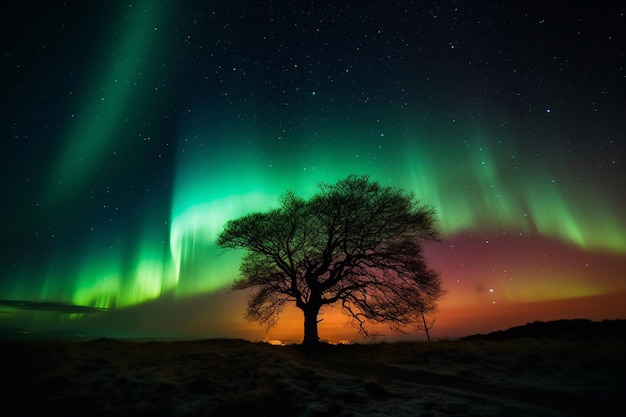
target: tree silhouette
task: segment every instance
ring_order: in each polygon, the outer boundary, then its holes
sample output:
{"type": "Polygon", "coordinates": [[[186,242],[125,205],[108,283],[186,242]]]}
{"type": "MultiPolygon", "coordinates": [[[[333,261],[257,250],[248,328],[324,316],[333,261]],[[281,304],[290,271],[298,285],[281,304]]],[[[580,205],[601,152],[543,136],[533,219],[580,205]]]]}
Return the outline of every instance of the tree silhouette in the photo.
{"type": "Polygon", "coordinates": [[[382,186],[368,177],[351,175],[335,184],[319,184],[319,192],[307,201],[289,192],[282,196],[279,208],[263,213],[253,213],[228,222],[216,241],[223,248],[246,250],[240,269],[241,276],[232,285],[233,290],[253,289],[249,298],[246,318],[271,327],[275,325],[282,310],[288,303],[294,303],[304,314],[304,346],[318,345],[318,315],[322,307],[337,303],[364,337],[368,335],[367,323],[385,323],[393,330],[402,332],[408,325],[424,326],[424,316],[435,311],[435,302],[443,293],[439,275],[428,267],[422,252],[421,241],[438,239],[434,224],[434,211],[417,204],[413,195],[402,190],[382,186]]]}

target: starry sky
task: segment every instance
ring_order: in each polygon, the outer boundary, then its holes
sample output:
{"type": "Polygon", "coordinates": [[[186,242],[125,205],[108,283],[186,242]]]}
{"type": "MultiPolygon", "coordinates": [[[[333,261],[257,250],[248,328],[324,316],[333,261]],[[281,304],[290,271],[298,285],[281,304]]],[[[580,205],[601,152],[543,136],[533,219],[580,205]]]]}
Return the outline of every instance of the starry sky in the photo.
{"type": "MultiPolygon", "coordinates": [[[[2,137],[2,261],[0,265],[0,331],[64,332],[117,337],[230,337],[291,340],[302,338],[302,316],[288,309],[270,333],[243,319],[247,294],[229,292],[229,285],[237,275],[241,253],[221,251],[214,243],[226,220],[275,207],[279,196],[288,189],[305,198],[313,195],[319,182],[332,183],[350,174],[366,174],[380,183],[413,191],[421,203],[435,208],[442,241],[425,245],[430,265],[440,272],[447,294],[440,302],[433,337],[449,337],[492,331],[537,320],[568,318],[610,319],[626,317],[626,120],[625,6],[601,1],[585,7],[570,2],[406,1],[132,1],[11,3],[2,13],[0,130],[2,137]]],[[[321,311],[320,337],[337,340],[358,338],[335,308],[321,311]]]]}

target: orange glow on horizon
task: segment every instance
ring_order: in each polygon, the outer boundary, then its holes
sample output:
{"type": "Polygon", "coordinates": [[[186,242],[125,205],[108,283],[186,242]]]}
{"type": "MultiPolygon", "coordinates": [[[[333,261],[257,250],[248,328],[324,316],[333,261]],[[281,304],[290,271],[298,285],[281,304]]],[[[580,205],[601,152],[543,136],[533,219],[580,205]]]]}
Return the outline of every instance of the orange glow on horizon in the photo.
{"type": "MultiPolygon", "coordinates": [[[[431,337],[440,339],[461,337],[478,333],[487,333],[536,321],[583,318],[593,320],[617,319],[626,317],[626,307],[624,303],[626,291],[622,291],[592,296],[533,302],[511,303],[476,306],[472,308],[441,305],[440,310],[436,315],[436,324],[430,331],[431,337]]],[[[369,326],[372,333],[376,330],[385,334],[383,338],[364,338],[353,328],[346,325],[347,317],[341,314],[338,309],[330,308],[320,314],[319,335],[321,340],[334,342],[345,340],[355,343],[367,343],[385,340],[426,340],[424,330],[414,330],[407,335],[394,333],[385,326],[369,326]]],[[[283,312],[277,325],[266,333],[255,323],[248,322],[239,329],[247,334],[244,338],[257,341],[268,340],[279,340],[285,343],[300,343],[303,336],[303,318],[301,313],[296,307],[289,307],[283,312]]]]}

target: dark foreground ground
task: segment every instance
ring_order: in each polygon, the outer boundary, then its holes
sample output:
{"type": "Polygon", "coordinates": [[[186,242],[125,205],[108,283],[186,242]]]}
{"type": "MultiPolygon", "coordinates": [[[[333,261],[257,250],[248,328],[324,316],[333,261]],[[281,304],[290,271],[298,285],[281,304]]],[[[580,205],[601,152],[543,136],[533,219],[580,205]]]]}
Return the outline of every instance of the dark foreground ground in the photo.
{"type": "Polygon", "coordinates": [[[120,416],[513,416],[623,416],[626,403],[626,336],[617,329],[624,329],[623,323],[609,331],[559,334],[553,330],[546,335],[524,333],[448,341],[339,346],[325,346],[316,353],[306,353],[296,346],[281,347],[230,339],[181,342],[133,342],[104,339],[89,341],[2,341],[0,345],[2,415],[9,415],[120,416]]]}

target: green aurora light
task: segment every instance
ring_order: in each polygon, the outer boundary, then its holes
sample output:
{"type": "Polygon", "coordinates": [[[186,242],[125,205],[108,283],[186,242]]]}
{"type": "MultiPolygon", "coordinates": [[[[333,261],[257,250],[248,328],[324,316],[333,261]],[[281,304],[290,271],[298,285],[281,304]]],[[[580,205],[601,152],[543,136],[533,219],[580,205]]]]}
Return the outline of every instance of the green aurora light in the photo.
{"type": "MultiPolygon", "coordinates": [[[[587,250],[626,253],[626,234],[623,221],[605,206],[586,196],[583,188],[567,193],[547,174],[530,179],[525,183],[515,183],[510,180],[515,166],[498,164],[500,160],[508,160],[484,144],[488,138],[466,138],[465,151],[451,154],[444,147],[420,146],[420,138],[428,139],[428,133],[413,136],[401,135],[407,145],[386,149],[399,139],[389,138],[372,146],[358,147],[358,139],[352,138],[353,149],[328,156],[323,152],[304,154],[287,162],[261,160],[256,149],[231,160],[214,157],[210,151],[203,152],[198,147],[190,149],[188,140],[180,153],[170,221],[169,242],[165,239],[159,219],[145,225],[143,235],[132,250],[103,250],[95,244],[81,256],[75,272],[68,271],[72,284],[58,286],[58,275],[62,269],[52,266],[38,293],[33,295],[31,286],[14,291],[12,298],[65,299],[71,294],[71,303],[102,308],[121,308],[157,298],[169,292],[181,297],[217,290],[228,286],[237,275],[240,253],[222,253],[214,242],[225,222],[250,212],[267,210],[276,204],[281,193],[290,188],[304,197],[311,196],[320,181],[332,182],[351,173],[367,172],[380,182],[413,191],[422,203],[433,206],[438,214],[440,230],[445,238],[460,233],[505,230],[517,233],[537,233],[587,250]],[[584,213],[575,208],[581,206],[589,208],[584,213]],[[382,165],[375,163],[376,159],[389,161],[382,165]]],[[[232,151],[252,139],[235,135],[219,139],[232,143],[232,151]]],[[[340,143],[341,138],[326,138],[327,143],[340,143]]],[[[254,138],[254,142],[267,142],[268,138],[254,138]]]]}
{"type": "Polygon", "coordinates": [[[123,26],[108,48],[104,47],[92,61],[91,66],[87,71],[97,75],[91,75],[87,78],[89,86],[83,89],[82,99],[75,103],[70,116],[72,120],[63,136],[66,142],[60,148],[50,176],[50,182],[47,187],[50,200],[61,203],[68,196],[85,186],[99,172],[107,156],[115,152],[115,148],[123,145],[128,134],[128,115],[133,113],[133,107],[141,104],[137,100],[137,92],[145,82],[143,73],[149,74],[154,70],[146,64],[156,58],[163,41],[157,30],[159,24],[166,11],[149,3],[126,6],[127,17],[121,21],[123,26]]]}

